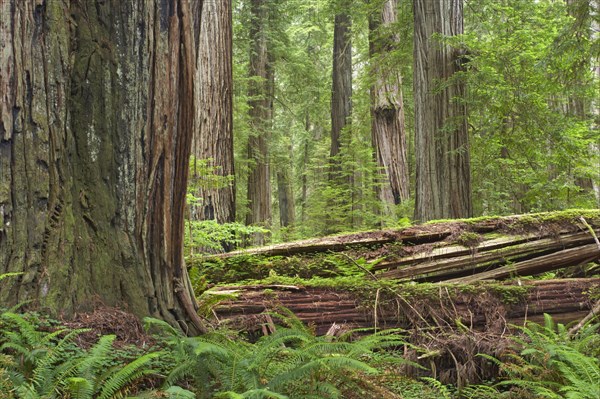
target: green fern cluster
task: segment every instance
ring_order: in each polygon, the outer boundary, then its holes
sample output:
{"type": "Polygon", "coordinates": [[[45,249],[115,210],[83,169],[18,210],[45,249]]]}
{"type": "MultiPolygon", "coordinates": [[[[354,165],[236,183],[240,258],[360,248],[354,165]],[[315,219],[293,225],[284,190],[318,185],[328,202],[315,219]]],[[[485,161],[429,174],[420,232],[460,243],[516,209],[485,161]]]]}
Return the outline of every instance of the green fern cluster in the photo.
{"type": "Polygon", "coordinates": [[[466,388],[463,395],[469,398],[485,399],[500,398],[536,398],[557,399],[600,399],[600,345],[599,324],[588,324],[574,337],[570,336],[567,328],[559,323],[555,323],[549,315],[545,315],[544,325],[529,323],[521,329],[523,336],[512,338],[521,350],[509,356],[508,362],[501,362],[493,357],[485,356],[490,360],[498,364],[507,378],[493,387],[480,385],[466,388]]]}
{"type": "MultiPolygon", "coordinates": [[[[155,373],[152,366],[155,359],[163,355],[163,352],[152,352],[145,354],[126,364],[116,359],[113,347],[114,335],[102,336],[94,346],[85,352],[74,344],[74,338],[86,330],[58,329],[52,332],[40,331],[34,322],[28,320],[22,315],[11,312],[5,312],[0,315],[0,399],[26,398],[31,399],[41,398],[102,399],[122,398],[132,391],[136,391],[135,385],[142,377],[155,373]]],[[[172,394],[173,398],[183,396],[172,394]]]]}
{"type": "MultiPolygon", "coordinates": [[[[367,336],[352,342],[324,337],[316,337],[300,323],[292,320],[289,328],[278,327],[274,333],[263,337],[253,344],[223,332],[215,332],[199,337],[188,338],[181,335],[164,322],[147,318],[146,325],[159,327],[171,336],[168,342],[175,366],[166,380],[164,387],[185,379],[192,381],[199,398],[255,398],[259,399],[276,398],[342,398],[341,387],[352,383],[366,375],[377,373],[376,369],[368,365],[366,361],[380,350],[406,344],[394,330],[367,336]]],[[[396,362],[404,362],[399,357],[396,362]]]]}

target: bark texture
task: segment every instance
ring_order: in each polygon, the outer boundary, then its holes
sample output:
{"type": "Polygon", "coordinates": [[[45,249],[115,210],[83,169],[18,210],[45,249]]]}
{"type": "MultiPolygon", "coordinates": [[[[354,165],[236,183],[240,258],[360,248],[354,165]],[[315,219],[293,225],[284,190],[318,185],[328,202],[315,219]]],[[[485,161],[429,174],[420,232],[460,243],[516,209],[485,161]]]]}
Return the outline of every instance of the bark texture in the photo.
{"type": "Polygon", "coordinates": [[[466,112],[466,107],[462,101],[465,93],[465,85],[458,80],[451,82],[447,81],[459,70],[461,53],[440,42],[434,35],[453,36],[463,33],[463,9],[462,0],[414,0],[413,5],[415,32],[414,37],[414,63],[415,133],[416,190],[415,219],[425,221],[433,219],[470,217],[472,213],[470,178],[470,164],[466,112]]]}
{"type": "MultiPolygon", "coordinates": [[[[202,10],[197,63],[197,103],[198,115],[193,144],[193,155],[199,160],[206,160],[209,167],[214,168],[214,173],[219,176],[234,176],[233,133],[233,107],[232,42],[232,8],[231,0],[207,1],[202,10]]],[[[226,182],[220,181],[214,186],[202,184],[202,176],[193,176],[199,179],[199,189],[195,195],[202,199],[191,215],[197,220],[213,219],[220,223],[235,222],[235,185],[233,181],[226,182]]]]}
{"type": "Polygon", "coordinates": [[[397,34],[391,34],[386,30],[397,21],[397,0],[386,0],[383,4],[381,12],[377,15],[371,16],[369,21],[370,41],[370,56],[373,63],[371,70],[376,79],[374,84],[371,88],[371,97],[372,139],[376,160],[380,170],[381,184],[377,186],[377,194],[384,206],[384,215],[393,216],[393,205],[397,205],[409,198],[409,180],[404,112],[400,72],[386,64],[386,57],[400,40],[397,34]]]}
{"type": "Polygon", "coordinates": [[[339,160],[335,157],[339,154],[341,145],[341,131],[349,124],[352,111],[352,55],[351,32],[351,18],[349,14],[341,12],[335,16],[334,27],[333,61],[332,82],[331,121],[331,134],[330,161],[332,164],[329,179],[333,180],[340,171],[339,160]]]}
{"type": "Polygon", "coordinates": [[[183,215],[194,114],[193,81],[194,51],[189,6],[186,1],[70,1],[5,1],[0,4],[0,94],[0,272],[24,272],[17,280],[4,281],[0,291],[0,303],[13,304],[31,300],[50,311],[69,314],[90,307],[92,297],[110,306],[123,306],[140,316],[150,315],[181,325],[190,332],[201,329],[183,261],[183,215]]]}
{"type": "MultiPolygon", "coordinates": [[[[250,64],[249,111],[250,122],[252,130],[248,142],[248,158],[251,162],[248,180],[247,200],[250,208],[246,218],[246,225],[259,225],[267,228],[271,226],[272,220],[271,191],[268,141],[272,115],[273,103],[272,96],[274,76],[270,61],[267,32],[269,16],[267,0],[251,0],[251,7],[252,20],[250,32],[251,42],[250,64]]],[[[262,234],[255,234],[253,238],[254,244],[259,245],[266,243],[267,237],[262,234]]]]}

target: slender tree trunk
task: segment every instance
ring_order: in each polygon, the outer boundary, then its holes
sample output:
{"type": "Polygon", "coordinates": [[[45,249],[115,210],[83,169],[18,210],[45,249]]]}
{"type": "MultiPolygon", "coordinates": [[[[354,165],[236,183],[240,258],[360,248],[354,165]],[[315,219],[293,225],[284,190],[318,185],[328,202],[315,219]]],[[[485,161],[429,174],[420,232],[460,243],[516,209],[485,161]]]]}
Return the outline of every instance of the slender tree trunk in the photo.
{"type": "Polygon", "coordinates": [[[437,40],[434,35],[454,36],[463,33],[462,0],[414,0],[413,5],[415,30],[414,39],[414,74],[415,122],[416,192],[415,218],[420,221],[442,218],[452,218],[469,217],[472,213],[470,178],[470,167],[468,137],[466,117],[466,107],[462,101],[465,93],[464,83],[457,81],[445,84],[459,69],[457,51],[437,40]]]}
{"type": "Polygon", "coordinates": [[[17,280],[4,280],[0,289],[0,302],[6,305],[30,301],[56,313],[68,314],[91,308],[91,298],[98,298],[107,305],[123,306],[140,316],[159,317],[192,332],[202,330],[183,260],[183,216],[194,115],[193,77],[194,51],[189,5],[184,0],[103,2],[90,0],[73,2],[23,0],[0,3],[0,158],[0,272],[24,272],[17,280]]]}
{"type": "Polygon", "coordinates": [[[371,89],[372,140],[377,164],[380,169],[381,184],[376,186],[378,196],[384,207],[383,215],[394,216],[394,206],[409,198],[409,181],[404,113],[400,72],[384,65],[384,58],[386,54],[393,50],[399,39],[397,35],[391,35],[381,36],[380,27],[387,28],[397,21],[397,0],[386,0],[380,13],[375,16],[371,16],[369,20],[370,42],[370,56],[373,63],[371,70],[376,79],[371,89]]]}
{"type": "Polygon", "coordinates": [[[295,208],[293,192],[289,174],[289,171],[278,171],[277,174],[278,196],[280,215],[280,225],[283,227],[289,227],[293,225],[295,221],[295,208]]]}
{"type": "MultiPolygon", "coordinates": [[[[232,68],[232,19],[231,0],[207,1],[202,10],[200,34],[199,38],[200,42],[197,60],[197,106],[199,117],[196,124],[192,154],[199,160],[207,160],[209,167],[214,168],[214,173],[219,176],[234,176],[233,135],[233,117],[232,94],[233,89],[232,68]]],[[[198,220],[214,219],[220,223],[235,222],[235,183],[231,181],[227,183],[221,182],[212,187],[200,184],[196,196],[202,199],[192,216],[198,220]]],[[[202,182],[202,176],[193,176],[202,182]]]]}
{"type": "MultiPolygon", "coordinates": [[[[300,214],[300,220],[303,224],[307,219],[306,212],[307,208],[308,190],[308,183],[307,179],[309,163],[309,148],[308,139],[306,139],[303,146],[302,170],[301,183],[301,196],[300,203],[301,207],[300,214]]],[[[306,112],[305,119],[305,132],[310,133],[312,129],[311,128],[310,117],[308,112],[306,112]]]]}
{"type": "MultiPolygon", "coordinates": [[[[267,228],[271,226],[272,219],[271,200],[271,191],[268,144],[273,104],[272,100],[273,80],[274,75],[270,63],[267,32],[269,15],[267,0],[251,0],[251,7],[252,17],[250,35],[252,41],[250,59],[250,67],[249,110],[251,133],[248,143],[248,159],[252,162],[248,179],[247,197],[250,209],[245,222],[249,225],[259,225],[267,228]]],[[[254,244],[259,245],[263,244],[268,240],[264,234],[255,234],[254,239],[254,244]]]]}
{"type": "Polygon", "coordinates": [[[331,135],[330,161],[332,165],[329,178],[331,181],[338,176],[340,170],[339,159],[336,158],[340,151],[342,130],[349,124],[352,111],[352,55],[351,32],[351,18],[349,14],[341,12],[335,16],[334,29],[333,63],[332,80],[331,121],[332,124],[331,135]]]}

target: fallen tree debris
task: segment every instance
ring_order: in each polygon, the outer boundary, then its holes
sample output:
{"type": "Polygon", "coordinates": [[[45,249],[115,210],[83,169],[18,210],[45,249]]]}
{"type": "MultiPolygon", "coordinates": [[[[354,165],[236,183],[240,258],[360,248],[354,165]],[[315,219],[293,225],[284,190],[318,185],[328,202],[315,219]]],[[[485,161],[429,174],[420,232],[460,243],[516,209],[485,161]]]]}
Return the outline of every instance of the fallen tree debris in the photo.
{"type": "MultiPolygon", "coordinates": [[[[307,277],[313,276],[332,277],[340,272],[329,268],[331,262],[312,267],[325,257],[338,255],[360,273],[360,269],[371,279],[394,279],[421,282],[469,282],[482,280],[534,275],[567,267],[600,261],[600,249],[595,229],[600,229],[600,210],[582,210],[469,220],[441,222],[395,230],[368,232],[281,244],[190,260],[191,264],[201,265],[205,263],[220,262],[222,270],[233,270],[237,267],[236,274],[248,279],[263,279],[273,270],[279,275],[307,277]],[[297,267],[287,267],[292,259],[297,267]]],[[[231,282],[218,276],[212,282],[217,284],[231,282]]]]}
{"type": "Polygon", "coordinates": [[[509,328],[509,324],[522,325],[525,320],[540,320],[546,312],[560,322],[570,322],[584,317],[592,308],[589,292],[600,289],[600,278],[529,281],[519,281],[505,284],[487,283],[466,286],[453,284],[435,285],[431,284],[421,290],[414,286],[398,284],[394,289],[386,286],[375,292],[354,291],[347,289],[321,287],[247,286],[215,288],[210,294],[228,293],[230,297],[214,306],[214,311],[219,320],[237,329],[256,330],[261,327],[262,319],[260,315],[286,308],[321,335],[326,334],[334,323],[347,329],[364,328],[434,328],[454,323],[458,320],[470,328],[485,330],[500,322],[499,331],[509,328]]]}

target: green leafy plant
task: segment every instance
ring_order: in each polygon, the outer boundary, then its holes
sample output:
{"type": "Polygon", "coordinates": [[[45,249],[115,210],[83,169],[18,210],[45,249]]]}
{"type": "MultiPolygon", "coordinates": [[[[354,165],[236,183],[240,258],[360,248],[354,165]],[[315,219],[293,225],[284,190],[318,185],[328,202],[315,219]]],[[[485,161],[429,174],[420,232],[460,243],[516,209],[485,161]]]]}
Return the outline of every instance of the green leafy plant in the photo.
{"type": "Polygon", "coordinates": [[[200,254],[207,253],[222,252],[224,244],[230,247],[236,247],[243,243],[244,238],[256,233],[265,234],[269,233],[269,230],[256,226],[249,226],[239,223],[228,223],[220,224],[214,220],[205,220],[201,221],[191,220],[186,220],[186,233],[184,245],[188,254],[200,254]]]}
{"type": "Polygon", "coordinates": [[[340,387],[364,376],[378,371],[365,362],[383,348],[405,344],[395,330],[370,335],[355,341],[336,340],[329,337],[316,337],[300,323],[292,320],[287,328],[278,326],[273,334],[262,337],[253,344],[224,332],[214,332],[200,337],[186,338],[162,321],[146,318],[147,326],[157,326],[171,337],[167,340],[175,366],[165,381],[165,388],[184,379],[191,379],[201,398],[217,397],[224,398],[307,398],[311,397],[328,398],[341,398],[340,387]]]}
{"type": "Polygon", "coordinates": [[[492,387],[480,385],[466,389],[463,393],[467,398],[497,398],[501,397],[514,398],[536,398],[541,397],[551,399],[595,399],[600,397],[600,366],[598,345],[600,338],[598,331],[600,324],[588,324],[573,338],[563,324],[555,323],[549,315],[545,315],[544,325],[529,323],[524,327],[520,327],[523,336],[513,338],[519,350],[509,355],[504,362],[489,356],[484,356],[499,365],[502,372],[507,378],[492,387]]]}
{"type": "Polygon", "coordinates": [[[165,354],[161,352],[149,352],[126,364],[117,358],[118,354],[112,346],[115,336],[111,335],[102,336],[94,346],[86,351],[76,346],[73,340],[85,329],[73,330],[62,328],[51,331],[38,330],[34,320],[29,320],[22,315],[10,312],[5,312],[0,315],[0,386],[3,392],[10,392],[16,398],[49,398],[106,399],[119,398],[131,391],[137,390],[136,385],[140,379],[155,372],[152,366],[155,359],[165,354]]]}

